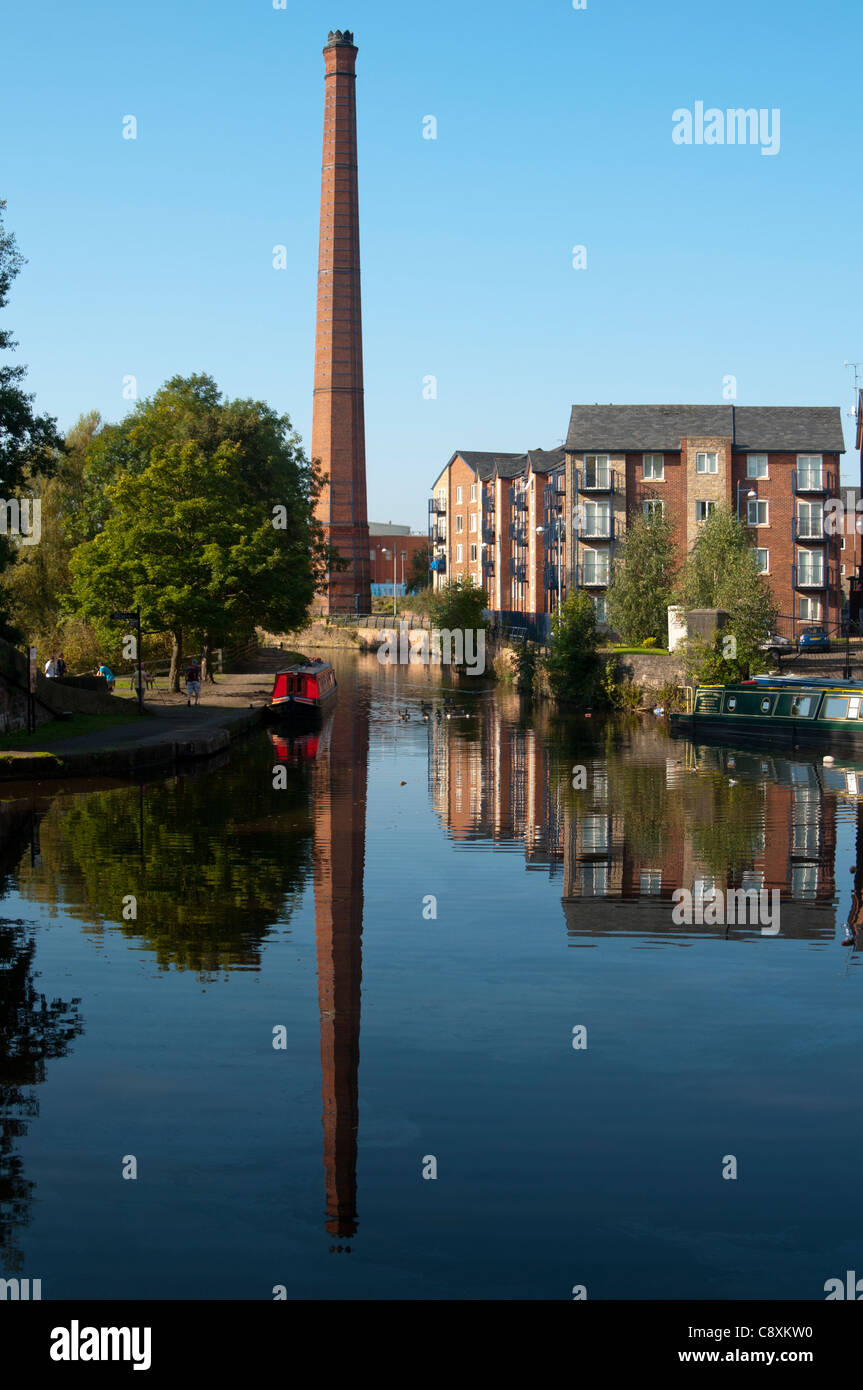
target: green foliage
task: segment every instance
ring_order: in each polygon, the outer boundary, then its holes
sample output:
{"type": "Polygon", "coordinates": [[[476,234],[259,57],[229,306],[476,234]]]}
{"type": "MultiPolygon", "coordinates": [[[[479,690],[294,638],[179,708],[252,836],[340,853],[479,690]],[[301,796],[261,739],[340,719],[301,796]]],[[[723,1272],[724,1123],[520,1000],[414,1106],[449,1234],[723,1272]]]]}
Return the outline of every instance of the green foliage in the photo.
{"type": "Polygon", "coordinates": [[[467,577],[449,581],[431,596],[428,603],[429,615],[434,625],[440,629],[485,630],[487,623],[483,615],[487,605],[487,596],[484,590],[477,587],[471,578],[467,577]]]}
{"type": "Polygon", "coordinates": [[[645,648],[650,649],[656,648],[657,644],[657,639],[654,637],[646,637],[641,645],[645,648]]]}
{"type": "MultiPolygon", "coordinates": [[[[50,473],[62,444],[54,418],[34,415],[32,394],[28,395],[21,387],[27,370],[24,366],[0,362],[0,478],[4,500],[37,496],[29,482],[34,472],[50,473]]],[[[24,263],[13,236],[4,226],[5,201],[0,200],[0,310],[6,307],[12,283],[24,263]]],[[[31,548],[21,546],[13,536],[3,533],[0,537],[0,574],[10,565],[21,550],[31,548]]],[[[0,635],[16,640],[22,635],[3,605],[0,609],[0,635]]],[[[16,346],[9,330],[0,328],[0,352],[12,352],[16,346]]]]}
{"type": "Polygon", "coordinates": [[[687,668],[703,683],[733,681],[748,675],[752,666],[762,662],[759,647],[775,624],[778,611],[768,583],[759,573],[750,535],[728,506],[717,507],[704,523],[684,565],[679,588],[679,601],[687,608],[718,608],[728,612],[729,621],[711,644],[692,638],[687,645],[687,668]],[[733,636],[737,650],[726,641],[733,636]]]}
{"type": "Polygon", "coordinates": [[[108,619],[111,610],[141,607],[143,630],[173,634],[176,666],[183,633],[224,646],[250,633],[256,624],[276,633],[303,627],[316,589],[322,586],[328,562],[336,569],[313,510],[322,483],[319,471],[306,460],[287,416],[279,416],[264,403],[248,400],[225,401],[209,376],[175,377],[120,424],[101,429],[86,452],[80,491],[81,503],[69,516],[69,529],[77,545],[69,561],[72,613],[92,624],[103,642],[117,636],[108,619]]]}
{"type": "Polygon", "coordinates": [[[640,513],[633,515],[620,553],[615,557],[608,593],[608,621],[611,628],[618,632],[626,643],[664,645],[667,633],[667,608],[672,599],[673,585],[677,567],[673,522],[670,517],[655,511],[647,515],[640,513]]]}
{"type": "Polygon", "coordinates": [[[516,644],[513,655],[514,681],[516,690],[522,694],[534,694],[538,667],[538,658],[536,645],[528,641],[523,641],[516,644]]]}
{"type": "Polygon", "coordinates": [[[429,585],[429,564],[430,556],[428,546],[416,549],[411,558],[410,570],[406,578],[405,588],[407,594],[418,594],[429,585]]]}
{"type": "Polygon", "coordinates": [[[627,712],[632,712],[638,708],[642,700],[642,691],[640,687],[632,682],[619,679],[619,669],[615,658],[609,658],[605,665],[602,684],[606,702],[610,708],[627,712]]]}
{"type": "Polygon", "coordinates": [[[598,643],[594,607],[591,597],[583,589],[570,592],[561,608],[552,617],[552,636],[546,667],[552,693],[555,697],[585,709],[595,703],[602,693],[602,669],[597,651],[598,643]]]}

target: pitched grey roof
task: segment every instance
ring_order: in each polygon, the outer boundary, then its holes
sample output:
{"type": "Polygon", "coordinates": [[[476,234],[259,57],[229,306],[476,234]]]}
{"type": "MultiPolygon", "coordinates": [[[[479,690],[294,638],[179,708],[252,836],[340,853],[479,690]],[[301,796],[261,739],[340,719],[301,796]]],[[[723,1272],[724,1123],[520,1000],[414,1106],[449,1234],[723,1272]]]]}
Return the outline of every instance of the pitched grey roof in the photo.
{"type": "Polygon", "coordinates": [[[839,453],[844,451],[840,410],[836,407],[736,407],[728,405],[590,405],[573,405],[566,448],[574,453],[595,450],[619,451],[636,450],[677,451],[682,437],[715,436],[730,437],[736,450],[839,453]]]}
{"type": "Polygon", "coordinates": [[[493,475],[495,463],[498,459],[523,459],[525,455],[513,454],[498,455],[493,452],[473,451],[466,451],[458,449],[453,454],[450,463],[457,457],[463,459],[465,463],[475,471],[481,480],[486,481],[493,475]]]}
{"type": "Polygon", "coordinates": [[[553,450],[536,449],[528,451],[527,456],[528,463],[535,473],[546,474],[565,465],[565,452],[562,446],[553,450]]]}
{"type": "Polygon", "coordinates": [[[526,472],[527,462],[527,454],[498,456],[495,461],[495,470],[498,477],[509,479],[522,476],[526,472]]]}
{"type": "Polygon", "coordinates": [[[797,452],[844,453],[844,441],[841,420],[841,410],[837,407],[736,407],[735,412],[735,446],[740,449],[797,452]]]}

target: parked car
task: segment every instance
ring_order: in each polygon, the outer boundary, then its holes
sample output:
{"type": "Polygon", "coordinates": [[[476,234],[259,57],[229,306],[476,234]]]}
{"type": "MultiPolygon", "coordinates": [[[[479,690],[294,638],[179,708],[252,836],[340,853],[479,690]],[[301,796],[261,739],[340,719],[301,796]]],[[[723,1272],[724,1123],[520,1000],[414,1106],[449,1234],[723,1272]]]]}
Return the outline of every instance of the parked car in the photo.
{"type": "Polygon", "coordinates": [[[826,630],[820,626],[811,626],[803,629],[798,640],[798,651],[830,650],[830,640],[826,630]]]}
{"type": "Polygon", "coordinates": [[[761,643],[759,649],[764,652],[772,653],[774,652],[778,655],[792,650],[794,645],[793,640],[780,634],[770,632],[763,643],[761,643]]]}

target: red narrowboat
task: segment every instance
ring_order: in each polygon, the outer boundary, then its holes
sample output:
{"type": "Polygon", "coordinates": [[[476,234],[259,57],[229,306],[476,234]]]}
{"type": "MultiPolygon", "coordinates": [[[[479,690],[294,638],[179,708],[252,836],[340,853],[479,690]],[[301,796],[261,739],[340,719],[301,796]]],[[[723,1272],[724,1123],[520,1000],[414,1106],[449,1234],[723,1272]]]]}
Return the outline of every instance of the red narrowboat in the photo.
{"type": "Polygon", "coordinates": [[[322,660],[315,660],[308,663],[297,664],[276,673],[268,710],[270,716],[277,719],[307,717],[327,708],[337,694],[337,684],[334,670],[331,664],[322,660]]]}

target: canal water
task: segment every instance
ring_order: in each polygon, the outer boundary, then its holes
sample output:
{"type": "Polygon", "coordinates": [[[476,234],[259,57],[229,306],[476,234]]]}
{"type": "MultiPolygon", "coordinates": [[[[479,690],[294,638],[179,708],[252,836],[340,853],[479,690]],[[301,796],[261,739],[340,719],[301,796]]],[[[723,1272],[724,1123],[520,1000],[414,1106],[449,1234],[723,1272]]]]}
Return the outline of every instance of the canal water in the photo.
{"type": "Polygon", "coordinates": [[[661,720],[604,723],[527,709],[510,691],[348,655],[339,659],[340,700],[318,735],[289,740],[256,731],[221,763],[141,786],[78,784],[1,793],[0,821],[0,1277],[41,1278],[43,1299],[571,1299],[578,1288],[590,1299],[822,1299],[826,1281],[863,1267],[855,1182],[862,1137],[860,1094],[863,935],[845,946],[863,888],[863,766],[818,755],[696,746],[668,738],[661,720]],[[703,904],[731,887],[766,893],[778,910],[767,920],[711,922],[703,904]],[[673,892],[692,894],[690,921],[681,921],[673,892]]]}

